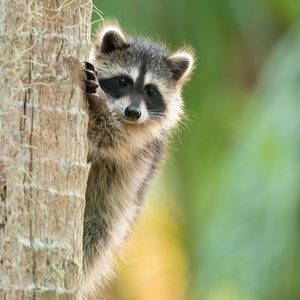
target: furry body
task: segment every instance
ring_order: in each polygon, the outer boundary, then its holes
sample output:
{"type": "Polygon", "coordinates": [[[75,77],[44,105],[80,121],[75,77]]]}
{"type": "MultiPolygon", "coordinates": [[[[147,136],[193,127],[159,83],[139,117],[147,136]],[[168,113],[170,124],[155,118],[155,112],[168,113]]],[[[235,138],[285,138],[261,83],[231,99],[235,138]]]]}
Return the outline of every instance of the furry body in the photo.
{"type": "Polygon", "coordinates": [[[84,234],[83,238],[84,256],[84,295],[93,294],[97,287],[101,287],[112,274],[114,256],[119,252],[135,221],[141,210],[145,193],[154,174],[163,158],[171,130],[176,126],[182,114],[181,88],[188,78],[191,72],[193,61],[192,54],[188,51],[184,50],[171,54],[163,47],[142,38],[125,37],[119,26],[114,24],[106,24],[99,32],[90,54],[90,63],[86,63],[86,91],[89,104],[89,125],[88,129],[89,149],[88,159],[91,165],[86,194],[86,204],[84,220],[84,234]]]}

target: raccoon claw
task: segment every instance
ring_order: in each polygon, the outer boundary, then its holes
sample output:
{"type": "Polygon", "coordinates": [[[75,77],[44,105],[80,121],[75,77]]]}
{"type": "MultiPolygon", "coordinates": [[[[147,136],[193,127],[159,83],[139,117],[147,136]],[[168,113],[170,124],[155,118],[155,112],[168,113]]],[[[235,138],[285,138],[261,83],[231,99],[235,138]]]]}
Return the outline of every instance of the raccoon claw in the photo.
{"type": "Polygon", "coordinates": [[[96,72],[96,71],[93,64],[90,63],[86,61],[84,63],[87,69],[91,70],[95,72],[96,72]]]}
{"type": "Polygon", "coordinates": [[[86,75],[86,79],[84,81],[86,85],[86,94],[89,100],[95,100],[95,96],[97,98],[99,98],[99,97],[96,92],[98,87],[99,89],[99,85],[97,77],[97,72],[92,64],[88,62],[84,62],[85,66],[85,67],[84,71],[86,75]]]}
{"type": "Polygon", "coordinates": [[[96,82],[88,79],[84,79],[86,80],[82,80],[86,83],[86,90],[93,90],[93,91],[97,89],[99,86],[100,85],[96,82]]]}

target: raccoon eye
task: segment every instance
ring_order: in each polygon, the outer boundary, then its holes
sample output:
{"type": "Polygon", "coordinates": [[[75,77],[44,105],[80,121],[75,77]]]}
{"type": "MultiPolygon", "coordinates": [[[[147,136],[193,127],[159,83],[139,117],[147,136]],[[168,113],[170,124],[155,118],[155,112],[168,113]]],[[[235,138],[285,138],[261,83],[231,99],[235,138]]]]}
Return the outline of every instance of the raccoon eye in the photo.
{"type": "Polygon", "coordinates": [[[122,87],[126,87],[130,84],[129,83],[127,79],[123,77],[119,77],[118,79],[117,77],[117,84],[122,87]]]}
{"type": "Polygon", "coordinates": [[[146,90],[146,94],[151,97],[153,97],[157,95],[158,93],[157,89],[153,87],[148,87],[146,90]]]}

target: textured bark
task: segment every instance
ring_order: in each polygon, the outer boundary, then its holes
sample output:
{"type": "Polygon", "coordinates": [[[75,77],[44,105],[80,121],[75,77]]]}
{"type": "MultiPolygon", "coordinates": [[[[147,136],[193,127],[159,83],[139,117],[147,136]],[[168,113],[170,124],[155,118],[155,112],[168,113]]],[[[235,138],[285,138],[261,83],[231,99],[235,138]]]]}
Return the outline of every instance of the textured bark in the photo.
{"type": "Polygon", "coordinates": [[[82,92],[83,84],[82,62],[88,58],[90,28],[91,0],[47,0],[40,1],[32,0],[1,0],[0,5],[0,166],[0,299],[10,300],[23,299],[80,299],[80,287],[82,272],[82,226],[84,206],[84,198],[88,172],[87,158],[87,123],[86,102],[82,92]]]}

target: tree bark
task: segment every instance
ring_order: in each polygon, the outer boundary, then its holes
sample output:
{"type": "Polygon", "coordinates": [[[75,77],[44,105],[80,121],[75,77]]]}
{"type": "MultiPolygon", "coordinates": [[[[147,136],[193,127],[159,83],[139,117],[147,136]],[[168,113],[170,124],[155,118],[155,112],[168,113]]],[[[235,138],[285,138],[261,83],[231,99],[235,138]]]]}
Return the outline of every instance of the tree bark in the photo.
{"type": "Polygon", "coordinates": [[[80,290],[82,271],[82,231],[85,191],[89,167],[86,162],[87,152],[87,123],[86,102],[83,93],[83,81],[82,62],[87,59],[89,49],[90,21],[92,5],[91,0],[26,0],[0,0],[0,202],[0,299],[10,300],[23,299],[81,299],[80,290]]]}

